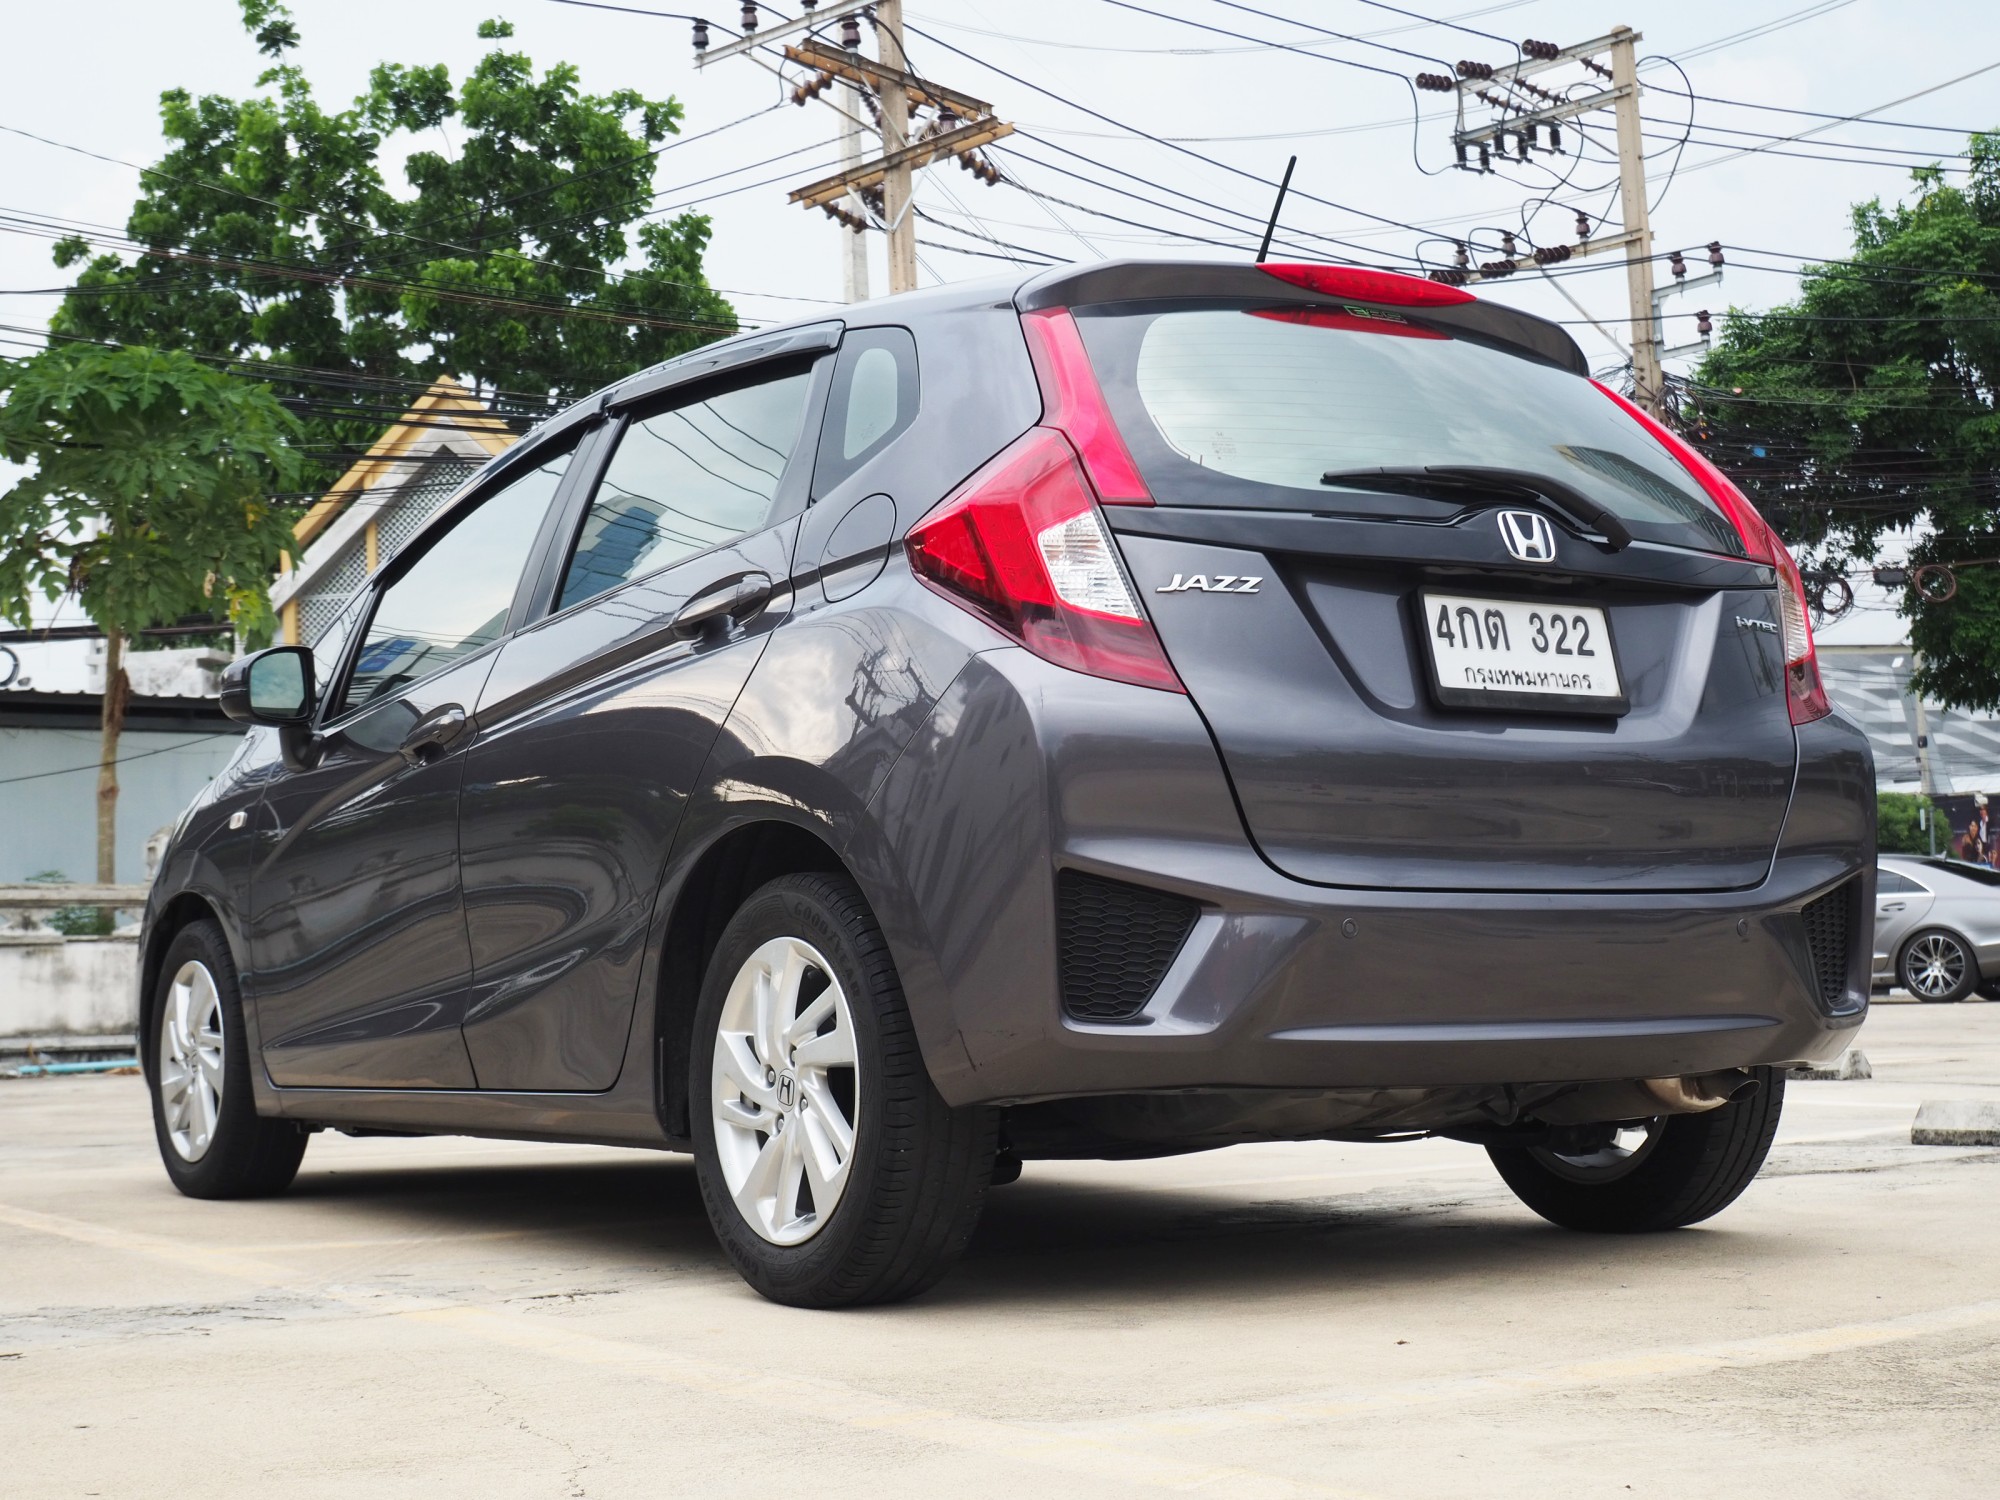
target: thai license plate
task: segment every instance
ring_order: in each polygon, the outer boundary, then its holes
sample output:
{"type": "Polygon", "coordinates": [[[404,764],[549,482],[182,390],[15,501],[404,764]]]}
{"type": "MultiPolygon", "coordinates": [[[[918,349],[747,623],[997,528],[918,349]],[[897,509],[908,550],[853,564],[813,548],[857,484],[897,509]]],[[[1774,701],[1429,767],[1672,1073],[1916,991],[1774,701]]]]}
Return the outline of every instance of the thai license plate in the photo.
{"type": "Polygon", "coordinates": [[[1417,597],[1434,692],[1440,704],[1453,707],[1620,714],[1629,707],[1618,666],[1608,618],[1601,607],[1548,600],[1512,600],[1424,591],[1417,597]]]}

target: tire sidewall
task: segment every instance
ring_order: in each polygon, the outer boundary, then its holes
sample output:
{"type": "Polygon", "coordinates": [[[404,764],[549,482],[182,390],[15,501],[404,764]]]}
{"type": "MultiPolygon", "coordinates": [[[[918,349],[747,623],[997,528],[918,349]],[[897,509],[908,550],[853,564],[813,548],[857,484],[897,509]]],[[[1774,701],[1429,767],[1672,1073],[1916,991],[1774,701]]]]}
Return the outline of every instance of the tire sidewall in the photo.
{"type": "Polygon", "coordinates": [[[885,994],[869,974],[846,922],[801,882],[780,881],[753,895],[726,927],[704,979],[689,1060],[690,1122],[700,1188],[719,1240],[745,1279],[764,1295],[786,1302],[824,1281],[850,1259],[869,1226],[869,1202],[882,1175],[890,1112],[896,1111],[895,1080],[885,1075],[881,1012],[886,1004],[900,1005],[900,994],[885,994]],[[855,1035],[857,1111],[856,1138],[845,1189],[829,1220],[809,1239],[791,1247],[773,1244],[756,1231],[737,1208],[720,1167],[712,1109],[712,1073],[715,1038],[724,1000],[741,967],[758,946],[781,935],[800,938],[822,954],[846,995],[855,1035]]]}
{"type": "Polygon", "coordinates": [[[151,1103],[156,1139],[167,1174],[182,1192],[195,1197],[235,1196],[235,1185],[260,1123],[256,1114],[247,1037],[236,969],[221,929],[212,922],[200,921],[182,928],[171,941],[156,978],[141,1027],[141,1058],[151,1103]],[[204,963],[213,978],[220,998],[224,1040],[224,1083],[214,1138],[200,1160],[188,1161],[173,1147],[168,1131],[160,1085],[160,1022],[169,992],[179,969],[191,959],[204,963]]]}
{"type": "Polygon", "coordinates": [[[1951,1003],[1960,1001],[1980,987],[1982,979],[1976,957],[1970,943],[1954,930],[1939,927],[1929,927],[1912,934],[1904,943],[1897,957],[1896,980],[1905,990],[1922,1003],[1951,1003]],[[1957,987],[1945,994],[1934,996],[1924,995],[1910,986],[1907,971],[1911,952],[1920,940],[1933,935],[1946,937],[1956,944],[1965,957],[1965,973],[1957,987]]]}

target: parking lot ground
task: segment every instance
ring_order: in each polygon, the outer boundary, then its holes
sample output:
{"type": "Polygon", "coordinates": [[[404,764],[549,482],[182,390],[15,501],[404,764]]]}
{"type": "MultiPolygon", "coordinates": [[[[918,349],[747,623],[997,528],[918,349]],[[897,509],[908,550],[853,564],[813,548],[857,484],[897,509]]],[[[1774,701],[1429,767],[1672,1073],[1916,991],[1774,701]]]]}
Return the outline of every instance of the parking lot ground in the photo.
{"type": "Polygon", "coordinates": [[[687,1159],[643,1153],[469,1141],[315,1138],[294,1192],[266,1203],[202,1204],[175,1195],[156,1163],[142,1085],[130,1076],[0,1083],[0,1413],[7,1496],[499,1497],[1152,1495],[1481,1497],[1994,1496],[2000,1459],[2000,1151],[1909,1146],[1910,1121],[1924,1098],[2000,1098],[2000,1004],[1883,1004],[1865,1027],[1872,1081],[1794,1083],[1773,1160],[1743,1200],[1708,1226],[1663,1236],[1595,1239],[1549,1228],[1513,1201],[1478,1150],[1450,1143],[1248,1147],[1159,1162],[1040,1164],[994,1196],[971,1255],[936,1293],[901,1307],[835,1315],[768,1306],[739,1283],[710,1238],[687,1159]]]}

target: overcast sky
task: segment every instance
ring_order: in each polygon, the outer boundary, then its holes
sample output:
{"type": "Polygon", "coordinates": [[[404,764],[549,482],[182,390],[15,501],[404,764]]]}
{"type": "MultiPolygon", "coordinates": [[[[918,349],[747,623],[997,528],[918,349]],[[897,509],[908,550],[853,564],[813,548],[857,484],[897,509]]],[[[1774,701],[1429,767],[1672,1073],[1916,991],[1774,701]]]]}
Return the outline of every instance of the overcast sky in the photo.
{"type": "MultiPolygon", "coordinates": [[[[1528,186],[1452,171],[1448,121],[1413,125],[1404,75],[1436,66],[1361,43],[1339,42],[1211,0],[1135,0],[1146,7],[1259,39],[1281,39],[1391,71],[1396,77],[1245,42],[1095,0],[923,0],[909,11],[916,69],[982,99],[1038,140],[1018,136],[997,155],[1004,172],[1066,206],[944,166],[927,174],[918,201],[936,218],[921,229],[924,280],[959,280],[1008,270],[1005,262],[950,253],[947,243],[1002,254],[980,234],[1051,257],[1248,253],[1254,230],[1216,228],[1061,174],[1058,166],[1238,225],[1269,210],[1270,187],[1118,129],[1126,124],[1272,180],[1292,152],[1301,157],[1284,223],[1298,249],[1331,235],[1398,261],[1418,249],[1418,235],[1364,214],[1459,234],[1517,224],[1524,199],[1558,186],[1548,172],[1523,173],[1528,186]],[[1229,249],[1175,240],[1086,213],[1086,209],[1229,241],[1229,249]],[[946,50],[949,43],[1022,81],[946,50]]],[[[1681,0],[1672,6],[1422,0],[1412,8],[1504,37],[1579,42],[1623,22],[1643,32],[1642,53],[1678,57],[1699,95],[1841,113],[1870,111],[2000,59],[2000,5],[1903,0],[1681,0]],[[1703,51],[1735,33],[1802,14],[1795,23],[1703,51]]],[[[686,23],[537,0],[293,0],[304,43],[295,54],[328,105],[345,103],[380,59],[468,67],[483,49],[473,32],[482,16],[504,15],[537,63],[571,60],[591,90],[631,87],[681,99],[692,135],[770,105],[781,87],[768,71],[741,58],[696,70],[686,23]]],[[[244,96],[264,64],[240,29],[234,0],[97,0],[89,6],[15,5],[0,28],[11,62],[0,122],[133,163],[158,159],[157,95],[169,87],[244,96]]],[[[1908,190],[1907,157],[1867,165],[1758,153],[1725,160],[1729,129],[1788,135],[1826,122],[1698,102],[1679,173],[1667,182],[1688,105],[1672,67],[1648,67],[1652,178],[1658,248],[1696,248],[1712,238],[1781,255],[1739,257],[1724,286],[1686,297],[1684,307],[1766,306],[1791,292],[1791,277],[1749,268],[1845,251],[1852,202],[1908,190]]],[[[698,180],[833,139],[839,117],[817,104],[777,110],[660,157],[661,208],[697,202],[716,219],[708,273],[751,322],[775,321],[840,297],[839,229],[786,201],[785,190],[834,166],[831,144],[701,186],[698,180]]],[[[122,226],[138,179],[131,169],[0,132],[0,207],[122,226]]],[[[1439,59],[1511,60],[1501,42],[1412,20],[1359,0],[1245,0],[1250,5],[1439,59]]],[[[1,322],[40,327],[56,299],[18,293],[60,284],[44,239],[0,233],[1,322]]],[[[1962,127],[2000,126],[2000,70],[1887,109],[1894,119],[1962,127]]],[[[1955,154],[1965,143],[1951,136],[1841,123],[1782,151],[1842,156],[1841,142],[1955,154]]],[[[1593,362],[1618,363],[1619,350],[1538,278],[1523,275],[1486,293],[1570,321],[1593,362]]],[[[1624,337],[1625,277],[1612,265],[1561,282],[1613,335],[1624,337]]],[[[1612,180],[1604,166],[1553,160],[1586,188],[1612,180]]],[[[1573,212],[1549,209],[1537,224],[1546,238],[1568,239],[1573,212]]],[[[737,4],[701,0],[725,40],[737,4]]],[[[1669,329],[1670,342],[1694,336],[1685,319],[1669,329]]],[[[1421,94],[1426,113],[1438,114],[1445,97],[1421,94]]],[[[670,10],[686,0],[634,0],[670,10]]]]}

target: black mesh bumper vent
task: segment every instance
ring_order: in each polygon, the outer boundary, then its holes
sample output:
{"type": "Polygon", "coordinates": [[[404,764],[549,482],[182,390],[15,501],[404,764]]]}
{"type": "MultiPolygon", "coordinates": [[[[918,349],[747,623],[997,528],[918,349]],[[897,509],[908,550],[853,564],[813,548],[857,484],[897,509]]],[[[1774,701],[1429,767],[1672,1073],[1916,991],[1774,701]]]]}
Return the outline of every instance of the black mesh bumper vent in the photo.
{"type": "Polygon", "coordinates": [[[1830,1008],[1838,1006],[1846,995],[1853,886],[1851,880],[1805,905],[1800,912],[1822,1004],[1830,1008]]]}
{"type": "Polygon", "coordinates": [[[1183,944],[1198,914],[1197,903],[1178,896],[1063,869],[1056,880],[1061,992],[1065,1012],[1075,1019],[1098,1022],[1131,1020],[1144,1008],[1183,944]]]}

